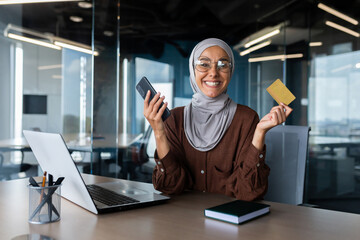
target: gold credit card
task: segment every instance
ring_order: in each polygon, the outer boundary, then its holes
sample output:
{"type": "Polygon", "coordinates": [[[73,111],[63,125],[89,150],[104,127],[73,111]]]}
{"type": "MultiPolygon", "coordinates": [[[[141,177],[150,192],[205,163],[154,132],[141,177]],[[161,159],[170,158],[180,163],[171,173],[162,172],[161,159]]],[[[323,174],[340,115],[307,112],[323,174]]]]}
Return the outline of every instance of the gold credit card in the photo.
{"type": "Polygon", "coordinates": [[[266,89],[268,92],[274,99],[279,105],[281,102],[287,105],[289,105],[292,101],[296,99],[296,98],[282,82],[280,79],[278,79],[274,82],[266,89]]]}

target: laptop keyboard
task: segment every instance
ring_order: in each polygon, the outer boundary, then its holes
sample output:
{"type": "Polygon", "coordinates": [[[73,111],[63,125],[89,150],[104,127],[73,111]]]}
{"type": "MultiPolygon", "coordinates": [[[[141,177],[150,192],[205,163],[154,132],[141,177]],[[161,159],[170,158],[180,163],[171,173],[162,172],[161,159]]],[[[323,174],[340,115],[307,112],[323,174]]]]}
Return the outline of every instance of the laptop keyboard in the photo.
{"type": "Polygon", "coordinates": [[[111,206],[127,204],[139,202],[138,200],[122,195],[107,189],[101,187],[97,185],[87,185],[87,188],[90,194],[93,199],[109,206],[111,206]]]}

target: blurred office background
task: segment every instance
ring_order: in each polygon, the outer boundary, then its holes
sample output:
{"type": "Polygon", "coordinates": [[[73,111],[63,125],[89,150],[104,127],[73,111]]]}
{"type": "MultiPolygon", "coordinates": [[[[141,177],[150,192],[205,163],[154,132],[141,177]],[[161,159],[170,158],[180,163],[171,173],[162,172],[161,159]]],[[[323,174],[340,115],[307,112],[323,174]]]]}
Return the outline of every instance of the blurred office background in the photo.
{"type": "Polygon", "coordinates": [[[360,213],[360,111],[357,107],[360,103],[360,28],[358,22],[360,18],[360,0],[339,1],[331,0],[281,0],[277,1],[259,0],[188,1],[142,0],[94,0],[90,1],[65,1],[18,4],[10,4],[0,0],[0,180],[8,180],[36,175],[40,172],[35,159],[23,138],[22,129],[62,133],[80,172],[128,179],[151,182],[154,145],[152,133],[143,116],[143,101],[136,91],[135,84],[145,75],[166,98],[171,108],[185,105],[191,100],[192,92],[189,82],[188,57],[196,43],[208,37],[218,37],[229,43],[233,48],[235,56],[235,72],[227,93],[238,103],[250,106],[262,117],[276,104],[265,89],[279,77],[296,96],[296,100],[290,105],[295,110],[285,124],[310,126],[309,154],[306,165],[304,202],[318,207],[350,212],[360,213]]]}

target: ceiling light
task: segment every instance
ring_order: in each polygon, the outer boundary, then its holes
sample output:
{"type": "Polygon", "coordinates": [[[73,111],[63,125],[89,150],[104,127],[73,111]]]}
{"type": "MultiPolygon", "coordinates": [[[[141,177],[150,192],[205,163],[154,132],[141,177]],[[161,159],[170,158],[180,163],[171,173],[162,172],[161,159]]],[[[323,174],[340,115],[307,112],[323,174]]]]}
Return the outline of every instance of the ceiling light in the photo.
{"type": "Polygon", "coordinates": [[[106,30],[106,31],[103,32],[104,35],[108,37],[110,37],[114,35],[114,32],[106,30]]]}
{"type": "Polygon", "coordinates": [[[333,15],[338,17],[355,25],[358,25],[358,21],[340,12],[325,5],[321,3],[319,3],[317,7],[333,15]]]}
{"type": "Polygon", "coordinates": [[[345,65],[334,69],[330,72],[334,73],[348,69],[350,69],[354,66],[351,64],[347,64],[349,65],[345,65]]]}
{"type": "Polygon", "coordinates": [[[270,45],[271,43],[270,39],[269,41],[264,42],[252,47],[245,50],[241,52],[240,51],[240,56],[243,56],[250,53],[251,52],[255,51],[266,46],[270,45]]]}
{"type": "Polygon", "coordinates": [[[326,21],[325,24],[336,29],[344,32],[356,37],[360,37],[360,34],[354,31],[342,26],[337,24],[330,21],[326,21]]]}
{"type": "Polygon", "coordinates": [[[239,52],[244,50],[246,50],[242,48],[247,48],[251,47],[251,46],[262,42],[267,40],[271,40],[272,37],[280,33],[281,33],[281,29],[282,29],[289,25],[289,21],[285,21],[273,26],[266,27],[249,35],[241,40],[235,45],[233,47],[234,50],[239,52]]]}
{"type": "Polygon", "coordinates": [[[278,55],[266,56],[262,57],[250,58],[249,57],[248,62],[256,62],[267,61],[276,60],[280,60],[284,61],[286,59],[298,58],[302,58],[303,56],[304,55],[300,53],[298,54],[278,55]]]}
{"type": "Polygon", "coordinates": [[[58,50],[61,50],[61,47],[57,46],[53,44],[38,40],[30,38],[15,34],[11,33],[9,33],[8,32],[7,37],[18,40],[34,44],[50,48],[58,50]]]}
{"type": "Polygon", "coordinates": [[[77,51],[89,54],[95,54],[93,55],[97,56],[100,54],[96,51],[93,51],[90,49],[85,48],[81,47],[75,45],[62,42],[56,41],[55,40],[54,44],[61,47],[74,50],[77,51]]]}
{"type": "Polygon", "coordinates": [[[245,48],[247,48],[255,44],[264,40],[280,33],[280,29],[275,29],[277,30],[274,30],[266,34],[264,34],[264,35],[249,42],[245,44],[245,48]]]}
{"type": "Polygon", "coordinates": [[[18,4],[37,3],[41,3],[56,2],[62,2],[79,1],[77,0],[1,0],[0,3],[0,5],[18,4]]]}
{"type": "Polygon", "coordinates": [[[78,16],[71,16],[69,17],[71,21],[78,23],[83,21],[83,18],[78,16]]]}
{"type": "Polygon", "coordinates": [[[88,2],[79,2],[78,5],[79,7],[87,9],[92,7],[92,3],[88,2]]]}
{"type": "Polygon", "coordinates": [[[66,39],[46,34],[21,27],[16,26],[9,23],[4,30],[4,36],[15,39],[47,47],[59,50],[61,50],[62,47],[89,54],[93,54],[96,56],[100,55],[98,51],[92,51],[90,46],[66,39]],[[26,37],[20,35],[12,33],[12,32],[24,34],[31,36],[34,38],[26,37]],[[46,41],[38,40],[36,39],[42,39],[46,41]]]}
{"type": "Polygon", "coordinates": [[[39,65],[38,70],[48,70],[62,68],[62,64],[57,64],[53,65],[48,65],[40,66],[39,65]]]}
{"type": "Polygon", "coordinates": [[[322,46],[322,42],[310,42],[309,45],[311,47],[322,46]]]}
{"type": "Polygon", "coordinates": [[[297,54],[291,54],[285,55],[286,60],[287,59],[300,58],[304,57],[303,56],[303,54],[301,53],[297,54]]]}
{"type": "Polygon", "coordinates": [[[55,79],[62,79],[62,75],[52,75],[52,78],[55,79]]]}

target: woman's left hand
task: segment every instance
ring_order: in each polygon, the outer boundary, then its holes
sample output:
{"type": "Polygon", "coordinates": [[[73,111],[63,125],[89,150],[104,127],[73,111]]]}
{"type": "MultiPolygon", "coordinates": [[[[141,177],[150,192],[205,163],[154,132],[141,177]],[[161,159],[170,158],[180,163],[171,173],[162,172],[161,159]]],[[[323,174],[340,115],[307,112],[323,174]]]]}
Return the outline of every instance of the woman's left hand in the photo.
{"type": "Polygon", "coordinates": [[[265,132],[269,131],[272,128],[278,125],[283,123],[293,110],[293,109],[286,105],[282,103],[279,104],[279,105],[272,108],[270,112],[261,119],[257,126],[258,129],[265,132]]]}
{"type": "Polygon", "coordinates": [[[267,131],[276,126],[283,123],[293,110],[293,109],[286,105],[282,103],[281,103],[277,106],[273,107],[269,113],[263,117],[257,125],[254,134],[253,138],[252,143],[258,150],[262,150],[264,145],[265,139],[265,135],[267,131]]]}

